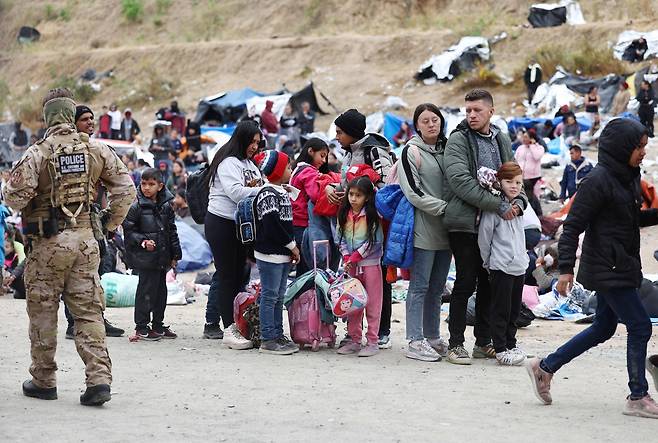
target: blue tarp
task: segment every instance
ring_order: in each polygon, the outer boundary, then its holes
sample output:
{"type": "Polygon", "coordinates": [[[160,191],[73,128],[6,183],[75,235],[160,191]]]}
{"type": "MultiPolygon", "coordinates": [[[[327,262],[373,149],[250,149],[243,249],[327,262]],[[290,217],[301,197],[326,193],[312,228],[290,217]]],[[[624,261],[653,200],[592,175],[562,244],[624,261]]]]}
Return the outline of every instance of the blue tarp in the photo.
{"type": "Polygon", "coordinates": [[[182,259],[178,262],[177,269],[178,272],[192,271],[205,268],[212,262],[213,258],[209,245],[202,235],[182,221],[175,221],[181,245],[182,253],[182,259]]]}
{"type": "MultiPolygon", "coordinates": [[[[513,139],[516,131],[522,127],[529,129],[534,127],[538,124],[542,124],[549,119],[543,118],[518,117],[511,119],[507,122],[510,135],[513,139]]],[[[591,122],[587,119],[582,117],[577,119],[581,130],[581,132],[589,130],[591,126],[591,122]]],[[[555,127],[562,122],[562,117],[557,117],[552,119],[553,125],[555,127]]]]}
{"type": "Polygon", "coordinates": [[[229,91],[217,98],[207,99],[206,100],[214,105],[224,107],[234,107],[246,105],[247,100],[253,97],[260,97],[265,96],[265,94],[254,90],[250,88],[245,88],[237,90],[229,91]]]}
{"type": "MultiPolygon", "coordinates": [[[[393,138],[399,131],[402,123],[405,119],[397,115],[390,113],[385,113],[384,116],[383,134],[389,141],[394,147],[395,145],[393,138]]],[[[406,121],[408,125],[413,128],[413,122],[407,119],[406,121]]]]}
{"type": "Polygon", "coordinates": [[[216,126],[214,126],[202,125],[200,129],[200,134],[204,134],[210,131],[217,131],[222,132],[230,136],[232,135],[237,125],[233,124],[232,125],[216,126]]]}

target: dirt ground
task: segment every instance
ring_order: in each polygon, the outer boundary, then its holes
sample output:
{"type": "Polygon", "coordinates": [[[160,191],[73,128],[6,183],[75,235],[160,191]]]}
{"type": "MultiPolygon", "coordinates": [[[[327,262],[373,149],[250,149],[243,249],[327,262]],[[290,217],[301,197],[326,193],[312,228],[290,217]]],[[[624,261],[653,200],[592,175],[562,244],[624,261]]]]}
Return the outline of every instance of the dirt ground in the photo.
{"type": "MultiPolygon", "coordinates": [[[[394,305],[393,348],[369,359],[338,355],[328,348],[316,353],[305,350],[292,356],[264,356],[255,351],[232,351],[219,342],[201,339],[206,297],[188,306],[168,306],[166,317],[180,336],[177,340],[130,343],[127,338],[108,338],[114,377],[112,401],[99,408],[81,407],[77,399],[83,389],[84,371],[72,341],[64,339],[66,321],[60,309],[58,401],[42,401],[22,396],[20,383],[28,377],[29,345],[24,301],[0,296],[3,328],[0,337],[0,441],[20,442],[40,441],[44,436],[54,442],[197,441],[465,441],[526,441],[530,438],[550,437],[553,441],[575,442],[592,441],[654,441],[657,422],[621,415],[626,389],[624,327],[620,327],[614,338],[561,370],[553,385],[554,405],[542,406],[534,396],[524,367],[501,367],[490,361],[475,360],[473,366],[461,367],[446,362],[426,363],[406,359],[402,353],[404,332],[404,305],[394,305]]],[[[520,344],[528,351],[542,356],[585,327],[565,322],[535,321],[530,327],[519,331],[520,344]]],[[[108,308],[107,317],[119,327],[132,327],[132,308],[108,308]]],[[[658,327],[649,346],[649,352],[658,353],[658,327]]],[[[473,346],[472,328],[467,328],[467,347],[473,346]]]]}

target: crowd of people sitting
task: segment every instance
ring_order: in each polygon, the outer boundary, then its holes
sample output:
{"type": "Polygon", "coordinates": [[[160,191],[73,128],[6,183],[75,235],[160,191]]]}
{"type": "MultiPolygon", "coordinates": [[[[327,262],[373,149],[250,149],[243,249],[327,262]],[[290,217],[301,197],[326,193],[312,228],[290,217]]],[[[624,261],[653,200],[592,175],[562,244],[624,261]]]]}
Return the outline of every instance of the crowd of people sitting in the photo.
{"type": "MultiPolygon", "coordinates": [[[[597,226],[608,228],[612,216],[624,228],[610,235],[619,241],[611,259],[621,265],[617,270],[584,246],[583,261],[601,279],[585,278],[589,288],[603,294],[594,324],[586,332],[589,341],[570,343],[545,359],[530,359],[528,368],[538,399],[549,404],[551,376],[564,364],[610,336],[619,319],[628,322],[630,395],[626,410],[658,418],[658,405],[650,398],[644,373],[649,320],[632,288],[639,269],[638,216],[642,225],[658,224],[657,210],[641,211],[625,200],[628,213],[592,212],[611,193],[621,200],[634,195],[616,193],[637,176],[650,129],[630,120],[614,119],[600,135],[598,169],[582,156],[579,127],[570,109],[560,109],[564,120],[555,130],[547,124],[521,133],[514,145],[507,134],[491,122],[495,104],[489,91],[475,89],[465,96],[466,117],[451,134],[445,134],[445,119],[439,107],[427,102],[416,107],[412,119],[413,131],[403,127],[395,138],[403,148],[397,161],[388,140],[380,134],[366,132],[366,117],[356,109],[348,109],[335,119],[337,149],[318,137],[300,137],[313,131],[313,115],[305,105],[300,115],[288,104],[279,122],[271,118],[271,101],[261,116],[240,121],[227,143],[218,150],[205,170],[209,194],[204,229],[216,266],[209,290],[202,337],[221,340],[231,349],[243,350],[254,347],[254,339],[244,336],[235,323],[234,300],[248,285],[253,262],[260,276],[259,321],[260,352],[289,356],[300,349],[283,331],[283,302],[292,268],[298,278],[325,261],[332,270],[359,281],[368,296],[362,310],[349,311],[346,306],[347,335],[338,344],[337,354],[370,357],[391,346],[391,283],[399,274],[393,267],[410,270],[406,307],[405,356],[411,359],[469,365],[474,359],[491,359],[506,367],[524,364],[528,355],[517,343],[516,332],[524,284],[533,283],[543,292],[557,283],[559,292],[565,294],[572,282],[578,235],[587,229],[585,244],[602,235],[597,226]],[[570,146],[571,161],[564,172],[560,198],[571,198],[579,190],[563,231],[569,242],[537,255],[542,208],[535,189],[540,176],[544,139],[561,134],[570,146]],[[253,202],[255,237],[249,247],[237,232],[236,212],[246,199],[253,202]],[[441,333],[440,316],[443,291],[453,258],[457,275],[450,298],[448,334],[441,333]],[[474,346],[470,353],[465,346],[467,302],[476,292],[474,346]],[[624,296],[630,311],[613,300],[619,290],[609,279],[620,278],[629,284],[624,296]],[[613,184],[604,192],[585,187],[589,174],[613,184]],[[318,242],[329,245],[326,250],[315,249],[318,242]],[[364,346],[363,318],[367,323],[364,346]]],[[[182,256],[173,218],[190,216],[186,199],[187,167],[197,169],[202,160],[200,127],[189,124],[180,128],[156,125],[148,150],[154,155],[154,166],[127,156],[123,157],[139,193],[123,225],[123,236],[116,234],[102,241],[111,255],[118,250],[140,277],[135,304],[135,338],[147,341],[178,337],[164,322],[166,302],[165,274],[182,256]]],[[[10,224],[5,233],[5,281],[19,297],[25,294],[18,275],[24,257],[19,228],[10,224]]],[[[140,135],[139,127],[127,109],[119,125],[120,114],[114,105],[99,117],[100,137],[130,140],[140,135]]],[[[87,106],[77,106],[75,119],[78,131],[93,135],[94,114],[87,106]]],[[[600,101],[595,88],[587,94],[586,111],[597,115],[600,101]]],[[[15,217],[0,205],[0,217],[15,217]]],[[[107,335],[121,335],[110,323],[107,335]]],[[[169,115],[181,115],[173,102],[169,115]]],[[[99,189],[98,204],[103,206],[103,192],[99,189]]]]}

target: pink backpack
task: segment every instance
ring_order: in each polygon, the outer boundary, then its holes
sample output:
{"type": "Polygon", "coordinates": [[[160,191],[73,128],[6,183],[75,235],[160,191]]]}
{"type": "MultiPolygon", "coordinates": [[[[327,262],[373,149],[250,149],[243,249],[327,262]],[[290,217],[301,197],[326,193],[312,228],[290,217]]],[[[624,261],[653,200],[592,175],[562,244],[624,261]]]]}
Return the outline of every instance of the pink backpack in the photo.
{"type": "MultiPolygon", "coordinates": [[[[393,165],[389,171],[385,181],[386,184],[399,184],[399,172],[398,170],[402,167],[401,163],[402,159],[400,157],[393,165]]],[[[416,162],[416,166],[419,170],[421,166],[421,161],[420,154],[418,151],[418,147],[413,145],[408,145],[409,149],[414,149],[414,155],[416,162]]]]}

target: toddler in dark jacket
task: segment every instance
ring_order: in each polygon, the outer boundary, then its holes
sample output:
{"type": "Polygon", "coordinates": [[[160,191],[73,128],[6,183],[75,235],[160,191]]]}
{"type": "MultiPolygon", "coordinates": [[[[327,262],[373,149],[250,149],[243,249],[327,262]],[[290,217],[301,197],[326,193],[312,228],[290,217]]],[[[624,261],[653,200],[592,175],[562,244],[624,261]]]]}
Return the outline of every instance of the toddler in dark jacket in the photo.
{"type": "Polygon", "coordinates": [[[173,196],[164,185],[161,172],[153,168],[148,168],[143,171],[136,201],[132,205],[123,224],[128,262],[139,275],[139,281],[136,294],[134,315],[136,335],[139,339],[153,341],[162,338],[174,339],[178,336],[168,327],[163,324],[167,298],[166,275],[170,268],[175,269],[177,261],[181,259],[182,253],[175,223],[175,214],[171,204],[173,196]]]}

